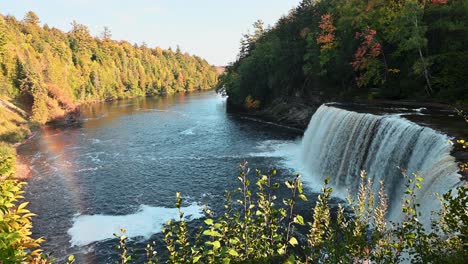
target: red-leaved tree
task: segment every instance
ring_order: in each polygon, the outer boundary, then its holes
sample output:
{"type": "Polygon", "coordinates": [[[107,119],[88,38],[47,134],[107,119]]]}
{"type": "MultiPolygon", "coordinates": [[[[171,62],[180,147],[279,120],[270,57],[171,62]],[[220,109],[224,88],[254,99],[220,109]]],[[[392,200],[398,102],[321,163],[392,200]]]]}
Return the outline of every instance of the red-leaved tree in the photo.
{"type": "Polygon", "coordinates": [[[359,87],[366,85],[370,83],[376,84],[382,81],[380,73],[380,69],[382,66],[382,64],[378,58],[381,54],[381,45],[376,39],[377,31],[368,26],[363,32],[356,32],[356,39],[360,39],[360,44],[354,56],[354,60],[351,64],[353,68],[358,74],[357,83],[359,87]]]}

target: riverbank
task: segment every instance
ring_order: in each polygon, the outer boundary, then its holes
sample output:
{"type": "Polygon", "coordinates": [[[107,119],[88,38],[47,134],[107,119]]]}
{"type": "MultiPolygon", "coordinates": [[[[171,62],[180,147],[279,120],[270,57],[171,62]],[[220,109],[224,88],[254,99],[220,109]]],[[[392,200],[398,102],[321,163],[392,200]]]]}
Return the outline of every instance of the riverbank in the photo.
{"type": "MultiPolygon", "coordinates": [[[[434,102],[412,101],[371,100],[337,101],[332,102],[321,100],[307,100],[296,97],[283,97],[275,100],[267,106],[258,110],[251,110],[247,111],[234,106],[228,101],[228,112],[242,115],[254,118],[262,119],[262,120],[296,128],[305,131],[309,123],[310,119],[315,112],[322,104],[329,103],[335,104],[339,107],[344,106],[345,109],[354,108],[353,111],[358,107],[365,108],[380,108],[401,110],[403,107],[407,109],[427,109],[445,112],[449,115],[456,115],[458,109],[468,113],[468,106],[457,107],[442,103],[434,102]]],[[[374,114],[382,114],[382,111],[378,112],[374,114]]],[[[459,121],[463,121],[462,116],[459,121]]]]}
{"type": "MultiPolygon", "coordinates": [[[[166,94],[168,93],[148,96],[139,96],[120,98],[107,99],[99,101],[90,101],[77,104],[71,109],[65,111],[62,116],[58,116],[42,125],[38,125],[30,120],[30,115],[24,110],[13,104],[11,99],[4,97],[0,99],[0,116],[2,121],[0,131],[0,142],[4,142],[10,145],[16,152],[21,145],[26,143],[37,134],[37,130],[47,126],[59,127],[63,128],[79,126],[83,123],[83,118],[81,108],[85,106],[107,102],[112,102],[135,98],[148,97],[165,97],[181,93],[166,94]]],[[[19,180],[25,180],[30,178],[32,174],[27,160],[19,155],[16,155],[16,172],[14,177],[19,180]]],[[[187,94],[212,90],[212,89],[203,90],[187,91],[182,94],[187,94]]]]}
{"type": "Polygon", "coordinates": [[[269,122],[298,129],[304,132],[307,127],[312,116],[321,104],[319,103],[309,103],[300,98],[287,97],[277,99],[268,106],[259,110],[252,110],[248,111],[236,107],[231,104],[228,98],[227,111],[230,113],[242,115],[247,117],[260,119],[269,122]]]}

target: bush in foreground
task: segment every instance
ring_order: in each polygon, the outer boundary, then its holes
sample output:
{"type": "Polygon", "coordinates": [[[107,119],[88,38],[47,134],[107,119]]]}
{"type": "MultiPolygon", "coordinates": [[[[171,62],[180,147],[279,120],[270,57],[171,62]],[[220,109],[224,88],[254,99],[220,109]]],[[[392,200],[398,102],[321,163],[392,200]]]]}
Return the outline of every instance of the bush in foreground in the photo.
{"type": "MultiPolygon", "coordinates": [[[[296,206],[299,201],[307,201],[299,175],[281,185],[275,180],[276,170],[266,175],[260,172],[250,173],[246,163],[242,163],[238,177],[239,187],[234,193],[226,192],[225,212],[219,217],[214,217],[214,212],[206,210],[207,218],[198,230],[189,230],[180,210],[183,200],[178,192],[175,205],[179,210],[179,219],[168,221],[163,231],[165,250],[158,255],[155,242],[147,245],[145,255],[138,256],[130,246],[123,230],[121,235],[115,235],[120,240],[117,248],[119,263],[157,263],[161,262],[172,263],[399,263],[403,262],[420,263],[463,263],[467,257],[468,191],[464,185],[439,197],[442,206],[436,217],[431,230],[426,230],[417,218],[422,214],[418,211],[417,192],[424,180],[416,175],[408,178],[406,194],[402,201],[403,221],[397,224],[386,222],[388,202],[381,182],[378,194],[372,192],[373,184],[362,171],[359,190],[354,198],[348,198],[345,204],[332,207],[330,201],[333,191],[327,180],[309,216],[302,216],[297,213],[296,206]],[[290,190],[290,196],[281,200],[274,194],[282,187],[290,190]]],[[[13,149],[3,143],[0,147],[0,173],[2,177],[0,184],[0,263],[54,263],[47,255],[40,255],[39,246],[43,239],[31,239],[31,213],[26,209],[27,203],[21,203],[23,183],[13,179],[15,154],[13,149]]],[[[70,256],[66,262],[75,263],[74,257],[70,256]]]]}
{"type": "MultiPolygon", "coordinates": [[[[431,230],[426,230],[417,218],[422,214],[418,210],[417,191],[421,186],[423,179],[416,175],[409,177],[405,196],[402,201],[402,209],[405,219],[400,223],[388,223],[385,218],[388,206],[387,198],[381,182],[379,194],[374,195],[372,191],[373,183],[366,178],[366,172],[362,172],[359,190],[354,199],[348,198],[346,205],[339,204],[336,209],[330,206],[332,191],[327,179],[312,211],[312,217],[310,223],[304,217],[296,213],[295,206],[299,200],[307,201],[299,176],[284,183],[291,192],[290,197],[279,201],[274,192],[281,186],[272,180],[277,171],[265,175],[257,170],[255,186],[250,186],[253,177],[244,163],[240,166],[241,170],[238,178],[240,186],[233,195],[239,198],[233,204],[231,193],[226,193],[225,213],[220,217],[214,219],[213,212],[208,210],[204,226],[194,235],[188,230],[181,211],[179,220],[169,221],[163,231],[166,250],[161,256],[168,263],[399,263],[403,262],[420,263],[463,263],[467,259],[468,201],[467,188],[463,186],[458,187],[456,196],[449,192],[441,197],[442,209],[437,213],[431,230]]],[[[126,243],[128,238],[122,233],[118,248],[120,263],[131,263],[145,257],[132,254],[126,243]]],[[[160,261],[152,243],[147,246],[146,263],[156,263],[160,261]]],[[[180,211],[182,200],[177,193],[176,206],[180,211]]]]}
{"type": "Polygon", "coordinates": [[[41,238],[37,239],[31,238],[31,227],[32,229],[31,217],[34,216],[27,208],[28,202],[20,202],[24,197],[21,195],[25,192],[22,189],[26,184],[13,178],[15,170],[16,154],[14,149],[6,143],[0,142],[0,234],[0,263],[19,263],[27,261],[31,261],[38,256],[41,251],[38,247],[43,240],[41,238]]]}

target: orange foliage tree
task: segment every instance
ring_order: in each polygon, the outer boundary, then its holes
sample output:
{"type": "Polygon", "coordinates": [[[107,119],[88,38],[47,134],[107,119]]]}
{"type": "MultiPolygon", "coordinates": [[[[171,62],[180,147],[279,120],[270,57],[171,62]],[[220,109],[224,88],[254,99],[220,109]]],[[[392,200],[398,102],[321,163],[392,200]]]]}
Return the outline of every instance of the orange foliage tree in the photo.
{"type": "Polygon", "coordinates": [[[368,26],[363,32],[356,32],[356,38],[361,40],[360,44],[354,56],[354,60],[351,64],[353,68],[358,74],[357,83],[359,87],[372,83],[373,84],[377,84],[383,81],[380,75],[380,69],[382,66],[382,64],[379,59],[378,59],[382,52],[381,45],[376,39],[377,31],[368,26]]]}
{"type": "Polygon", "coordinates": [[[328,63],[332,57],[332,51],[337,45],[335,34],[336,28],[333,24],[334,20],[332,14],[327,13],[323,15],[322,14],[320,24],[319,22],[320,33],[317,38],[317,43],[320,47],[320,63],[322,66],[328,63]]]}

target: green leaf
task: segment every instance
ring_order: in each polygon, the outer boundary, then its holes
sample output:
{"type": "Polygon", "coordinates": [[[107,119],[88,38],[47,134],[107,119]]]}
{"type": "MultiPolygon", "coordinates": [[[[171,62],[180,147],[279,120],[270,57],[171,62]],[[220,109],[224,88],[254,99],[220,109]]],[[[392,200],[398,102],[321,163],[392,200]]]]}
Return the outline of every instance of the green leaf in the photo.
{"type": "Polygon", "coordinates": [[[301,225],[305,225],[303,217],[300,215],[296,215],[298,216],[294,217],[294,222],[301,225]]]}
{"type": "Polygon", "coordinates": [[[213,226],[213,219],[207,219],[203,222],[206,222],[204,223],[211,226],[212,224],[213,226]]]}
{"type": "Polygon", "coordinates": [[[220,248],[221,246],[220,242],[219,241],[215,241],[211,244],[213,245],[213,249],[216,250],[220,248]]]}
{"type": "Polygon", "coordinates": [[[283,245],[282,247],[280,247],[277,251],[279,255],[284,255],[286,253],[285,248],[283,245]]]}
{"type": "Polygon", "coordinates": [[[236,250],[232,249],[231,249],[227,252],[232,256],[238,257],[239,255],[236,250]]]}
{"type": "Polygon", "coordinates": [[[300,199],[304,201],[308,201],[306,196],[304,194],[300,194],[299,197],[300,199]]]}
{"type": "Polygon", "coordinates": [[[286,261],[283,263],[288,264],[295,264],[296,262],[295,255],[293,254],[291,255],[290,255],[286,261]]]}
{"type": "Polygon", "coordinates": [[[200,261],[201,256],[196,256],[194,257],[193,258],[192,263],[198,263],[199,259],[200,261]]]}
{"type": "Polygon", "coordinates": [[[292,237],[291,238],[289,241],[289,245],[290,243],[293,247],[294,246],[298,245],[298,242],[296,238],[292,237]]]}

